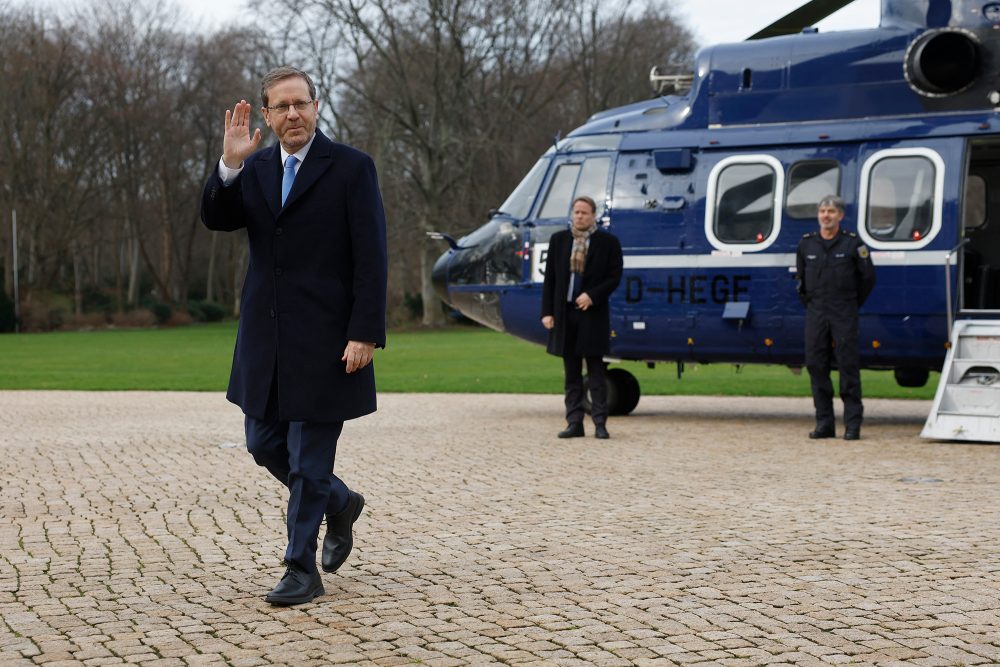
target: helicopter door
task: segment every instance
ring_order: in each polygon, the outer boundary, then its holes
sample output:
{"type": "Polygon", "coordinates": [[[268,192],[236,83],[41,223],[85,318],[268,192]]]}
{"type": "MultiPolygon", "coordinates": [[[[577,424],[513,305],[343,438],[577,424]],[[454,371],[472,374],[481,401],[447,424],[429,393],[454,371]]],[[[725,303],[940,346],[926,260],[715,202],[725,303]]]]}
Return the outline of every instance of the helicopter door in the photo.
{"type": "Polygon", "coordinates": [[[992,218],[992,212],[1000,210],[1000,143],[976,142],[971,147],[969,170],[966,175],[962,207],[962,232],[965,243],[962,255],[962,309],[966,311],[1000,310],[1000,224],[992,218]]]}
{"type": "Polygon", "coordinates": [[[623,152],[619,154],[615,173],[613,199],[615,232],[624,248],[640,248],[645,250],[676,252],[686,246],[686,218],[690,195],[688,189],[692,181],[689,169],[662,170],[657,167],[654,152],[642,152],[630,153],[623,152]]]}

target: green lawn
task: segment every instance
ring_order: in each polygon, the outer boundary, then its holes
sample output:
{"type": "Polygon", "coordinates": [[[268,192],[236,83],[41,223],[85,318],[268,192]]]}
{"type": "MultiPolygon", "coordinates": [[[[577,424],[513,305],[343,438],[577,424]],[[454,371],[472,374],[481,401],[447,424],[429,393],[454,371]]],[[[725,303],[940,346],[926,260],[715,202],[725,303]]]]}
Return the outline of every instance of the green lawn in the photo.
{"type": "MultiPolygon", "coordinates": [[[[139,390],[176,390],[223,391],[226,386],[235,335],[235,322],[156,330],[113,330],[0,336],[0,389],[139,390]]],[[[387,349],[376,351],[377,385],[382,392],[463,392],[562,393],[562,361],[546,354],[541,347],[493,331],[461,327],[443,331],[390,333],[387,349]]],[[[621,365],[636,375],[645,395],[718,395],[809,396],[809,384],[806,374],[796,376],[783,366],[746,366],[741,369],[725,364],[687,366],[682,380],[677,380],[675,364],[659,364],[654,370],[636,362],[621,365]]],[[[865,397],[933,398],[937,373],[923,389],[898,388],[890,372],[864,371],[863,378],[865,397]]]]}

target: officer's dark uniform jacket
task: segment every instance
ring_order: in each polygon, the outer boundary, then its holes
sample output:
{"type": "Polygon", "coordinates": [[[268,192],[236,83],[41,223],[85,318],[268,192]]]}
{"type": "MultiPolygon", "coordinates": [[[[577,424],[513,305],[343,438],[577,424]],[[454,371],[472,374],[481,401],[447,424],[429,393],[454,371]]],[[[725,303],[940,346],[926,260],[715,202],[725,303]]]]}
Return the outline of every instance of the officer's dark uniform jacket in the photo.
{"type": "Polygon", "coordinates": [[[852,313],[856,317],[857,311],[867,298],[875,284],[875,273],[868,249],[854,233],[841,229],[829,248],[818,232],[807,233],[800,242],[797,255],[798,294],[803,304],[828,317],[843,317],[852,313]]]}
{"type": "Polygon", "coordinates": [[[818,232],[806,234],[800,241],[797,254],[798,295],[807,309],[805,332],[805,361],[810,375],[818,429],[832,431],[834,426],[833,389],[830,379],[831,357],[835,356],[840,376],[840,395],[844,402],[844,420],[847,431],[859,431],[863,410],[861,400],[860,363],[858,344],[858,311],[874,288],[875,274],[869,251],[855,233],[842,230],[830,241],[825,241],[818,232]]]}

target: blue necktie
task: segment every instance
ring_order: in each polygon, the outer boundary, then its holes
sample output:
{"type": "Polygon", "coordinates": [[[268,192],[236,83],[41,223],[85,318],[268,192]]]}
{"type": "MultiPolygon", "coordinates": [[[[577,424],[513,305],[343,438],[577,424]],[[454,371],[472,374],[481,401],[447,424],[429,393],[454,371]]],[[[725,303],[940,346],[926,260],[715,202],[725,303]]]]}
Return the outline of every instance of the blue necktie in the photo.
{"type": "Polygon", "coordinates": [[[295,166],[299,159],[292,155],[287,158],[285,162],[281,191],[281,204],[284,205],[291,189],[295,178],[295,166]]]}

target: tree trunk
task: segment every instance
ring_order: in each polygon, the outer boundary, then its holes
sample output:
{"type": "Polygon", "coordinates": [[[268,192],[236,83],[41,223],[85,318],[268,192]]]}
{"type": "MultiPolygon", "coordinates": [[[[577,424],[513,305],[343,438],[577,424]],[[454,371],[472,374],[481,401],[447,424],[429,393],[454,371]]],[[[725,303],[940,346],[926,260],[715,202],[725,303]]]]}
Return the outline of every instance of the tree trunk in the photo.
{"type": "Polygon", "coordinates": [[[75,314],[77,318],[81,317],[83,313],[82,295],[83,271],[81,252],[78,243],[74,242],[71,247],[74,279],[74,298],[75,314]]]}
{"type": "Polygon", "coordinates": [[[116,246],[119,254],[115,263],[115,302],[116,312],[120,314],[124,311],[123,276],[125,271],[126,261],[126,248],[125,241],[119,236],[120,232],[116,232],[116,246]]]}
{"type": "Polygon", "coordinates": [[[177,302],[176,287],[173,274],[172,253],[173,253],[172,242],[169,226],[166,222],[162,222],[160,231],[161,233],[161,246],[160,269],[159,273],[162,277],[163,289],[163,294],[161,298],[163,301],[173,304],[177,302]]]}
{"type": "Polygon", "coordinates": [[[211,235],[211,241],[209,253],[209,260],[206,283],[206,301],[210,303],[214,301],[214,276],[216,257],[217,240],[218,232],[212,230],[211,235]]]}
{"type": "Polygon", "coordinates": [[[13,298],[13,257],[12,230],[11,221],[0,218],[0,229],[4,230],[0,237],[3,255],[2,260],[4,267],[4,292],[9,297],[13,298]]]}
{"type": "Polygon", "coordinates": [[[233,309],[233,317],[239,317],[241,308],[240,300],[242,292],[242,284],[245,277],[245,267],[248,257],[248,244],[241,244],[239,255],[239,259],[236,263],[234,274],[234,285],[233,296],[234,300],[233,309]]]}
{"type": "Polygon", "coordinates": [[[28,257],[27,276],[26,283],[31,286],[35,286],[35,274],[38,263],[36,237],[29,229],[27,235],[29,240],[28,257]]]}
{"type": "Polygon", "coordinates": [[[100,257],[101,242],[94,242],[93,249],[92,265],[90,275],[92,285],[95,289],[99,289],[101,284],[100,257]]]}
{"type": "Polygon", "coordinates": [[[128,304],[133,308],[138,305],[139,295],[139,274],[140,268],[139,243],[137,238],[133,235],[127,241],[130,247],[130,264],[129,269],[128,298],[128,304]]]}
{"type": "Polygon", "coordinates": [[[423,310],[422,325],[426,327],[442,327],[445,323],[445,315],[441,307],[440,302],[434,290],[432,279],[432,270],[435,262],[440,253],[440,247],[429,247],[425,241],[421,258],[421,288],[423,310]]]}

